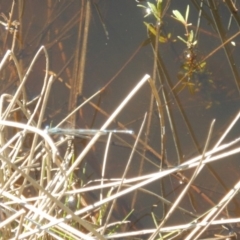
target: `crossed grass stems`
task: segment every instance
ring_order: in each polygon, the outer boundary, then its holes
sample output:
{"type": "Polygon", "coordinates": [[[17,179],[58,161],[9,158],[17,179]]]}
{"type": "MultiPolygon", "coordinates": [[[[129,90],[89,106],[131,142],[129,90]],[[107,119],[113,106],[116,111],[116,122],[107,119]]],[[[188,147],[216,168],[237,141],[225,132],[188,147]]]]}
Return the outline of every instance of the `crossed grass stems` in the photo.
{"type": "MultiPolygon", "coordinates": [[[[58,148],[70,141],[71,137],[67,136],[58,141],[51,138],[41,128],[49,96],[51,92],[51,87],[55,79],[55,75],[49,75],[49,62],[47,50],[43,45],[38,51],[32,61],[26,73],[22,76],[21,69],[13,51],[9,50],[5,54],[0,64],[1,72],[11,58],[18,73],[19,81],[19,86],[14,95],[5,94],[1,96],[1,164],[1,220],[2,238],[11,238],[22,239],[34,237],[43,238],[47,236],[56,239],[106,239],[123,238],[146,235],[150,235],[149,239],[174,239],[187,231],[186,239],[197,239],[210,226],[238,223],[240,219],[230,219],[226,208],[229,202],[235,197],[239,190],[240,182],[236,183],[232,188],[219,202],[215,203],[192,184],[195,179],[201,172],[207,163],[223,159],[227,161],[229,156],[239,153],[240,149],[237,145],[240,139],[238,138],[223,144],[223,142],[230,133],[232,129],[239,120],[240,112],[236,115],[212,149],[208,145],[212,135],[214,120],[206,134],[207,138],[203,152],[196,157],[174,166],[165,159],[163,145],[161,155],[153,149],[142,138],[148,115],[145,116],[138,133],[132,136],[135,140],[134,145],[124,142],[132,149],[121,179],[106,179],[105,175],[112,134],[109,134],[105,149],[101,179],[96,179],[81,186],[76,186],[74,179],[74,173],[87,154],[99,139],[101,134],[94,135],[78,156],[74,157],[72,152],[67,149],[64,156],[59,155],[58,148]],[[157,224],[155,229],[144,229],[133,232],[118,233],[119,228],[130,223],[126,218],[119,222],[111,222],[111,215],[117,199],[129,193],[140,191],[153,195],[169,207],[163,219],[157,224]],[[37,60],[43,52],[46,64],[45,68],[46,72],[41,93],[34,101],[34,110],[30,112],[28,106],[33,103],[26,102],[24,98],[24,89],[28,76],[37,60]],[[138,149],[139,144],[156,156],[160,162],[156,167],[155,173],[130,178],[126,178],[134,154],[147,159],[138,149]],[[178,198],[173,202],[153,192],[149,192],[145,186],[168,176],[172,176],[186,184],[178,198]],[[198,216],[180,206],[180,202],[188,192],[190,188],[199,193],[203,200],[213,207],[202,215],[198,216]],[[188,224],[168,227],[164,224],[176,210],[193,217],[193,221],[188,224]],[[89,192],[99,194],[99,200],[92,204],[84,203],[84,194],[89,192]],[[13,121],[12,115],[17,111],[22,113],[27,123],[18,123],[13,121]],[[29,133],[33,133],[33,138],[30,149],[24,150],[23,143],[29,133]],[[182,172],[195,167],[195,170],[190,180],[182,172]],[[34,198],[26,194],[26,189],[32,188],[34,192],[34,198]],[[31,175],[31,170],[38,171],[40,178],[31,175]],[[70,204],[72,200],[77,202],[75,208],[71,208],[70,204]],[[219,215],[224,216],[226,219],[216,220],[219,215]],[[100,217],[93,219],[96,211],[100,217]],[[160,165],[163,158],[165,166],[160,165]],[[36,113],[40,114],[36,122],[36,113]],[[20,179],[21,185],[17,184],[20,179]]],[[[111,115],[107,115],[107,120],[100,130],[104,130],[110,125],[138,91],[149,81],[153,95],[157,103],[160,117],[162,113],[160,100],[154,81],[146,74],[124,99],[111,115]]],[[[101,90],[89,98],[84,98],[86,100],[56,126],[61,126],[77,111],[87,104],[98,109],[100,113],[106,114],[91,101],[101,92],[101,90]]],[[[124,125],[117,123],[121,129],[125,129],[124,125]]],[[[234,232],[227,237],[234,237],[234,232]]]]}
{"type": "MultiPolygon", "coordinates": [[[[84,186],[76,189],[72,181],[73,173],[98,139],[100,134],[95,135],[70,166],[69,161],[73,156],[62,157],[58,155],[58,147],[70,139],[69,137],[55,143],[45,131],[38,129],[41,125],[54,77],[46,75],[42,90],[36,104],[35,109],[31,115],[26,105],[24,106],[20,100],[21,94],[29,72],[40,54],[44,52],[46,60],[46,69],[48,69],[48,56],[45,48],[41,47],[32,62],[26,74],[21,79],[19,88],[13,96],[4,94],[1,98],[1,136],[2,184],[1,191],[2,201],[1,206],[5,217],[1,224],[3,231],[3,236],[12,236],[11,228],[19,239],[25,238],[37,233],[42,236],[46,233],[53,237],[57,235],[74,240],[76,236],[86,239],[96,239],[72,227],[73,222],[82,226],[88,231],[99,239],[129,236],[147,233],[165,234],[176,235],[189,228],[191,237],[197,231],[204,231],[206,226],[213,224],[223,224],[230,221],[238,221],[237,219],[214,221],[220,213],[228,217],[224,209],[238,192],[240,185],[240,181],[228,192],[216,206],[207,196],[203,196],[207,202],[212,204],[212,208],[201,217],[202,220],[196,223],[196,219],[187,225],[171,227],[163,227],[164,223],[176,208],[189,214],[195,215],[179,207],[179,203],[190,187],[198,189],[191,184],[206,163],[226,158],[240,151],[239,147],[232,148],[239,142],[239,138],[225,144],[221,144],[240,117],[238,113],[212,150],[208,150],[208,143],[211,136],[212,125],[210,129],[203,154],[176,166],[168,165],[169,169],[163,169],[155,173],[132,178],[126,178],[133,154],[138,154],[136,148],[138,144],[144,144],[140,139],[146,121],[145,117],[138,134],[133,136],[136,140],[121,180],[105,179],[105,169],[102,170],[102,179],[95,180],[96,184],[90,187],[84,186]],[[94,227],[84,218],[92,211],[101,211],[107,203],[111,205],[118,198],[130,192],[138,190],[145,191],[144,186],[172,174],[188,184],[174,203],[172,203],[160,196],[155,196],[171,207],[167,214],[158,227],[158,232],[154,229],[144,230],[137,232],[130,232],[123,234],[113,233],[108,236],[104,234],[109,227],[127,224],[127,220],[120,222],[112,223],[106,222],[94,227]],[[81,208],[74,212],[67,206],[60,201],[63,196],[77,196],[82,193],[90,191],[92,192],[105,189],[112,189],[110,195],[103,197],[101,192],[98,202],[81,208]],[[25,153],[21,152],[23,140],[30,131],[34,134],[31,149],[25,153]],[[28,120],[27,124],[12,122],[10,116],[17,111],[21,111],[28,120]],[[25,188],[29,188],[30,185],[36,190],[36,197],[25,198],[23,194],[25,188]],[[30,176],[30,170],[40,166],[41,172],[40,178],[36,179],[30,176]],[[192,179],[187,179],[181,171],[196,167],[192,179]],[[34,122],[34,116],[38,110],[40,114],[38,122],[34,122]],[[20,187],[15,182],[23,177],[23,182],[20,187]],[[21,130],[11,135],[12,127],[21,130]],[[55,208],[63,210],[56,213],[55,208]],[[7,135],[12,136],[6,141],[7,135]]],[[[137,91],[148,81],[154,86],[150,77],[146,74],[110,116],[100,130],[106,129],[137,91]]],[[[18,70],[18,63],[12,51],[7,51],[0,65],[5,65],[10,56],[18,70]]],[[[78,109],[89,103],[100,91],[79,105],[78,109]]],[[[110,133],[106,148],[104,161],[106,161],[111,137],[110,133]]],[[[64,123],[76,110],[63,120],[60,124],[64,123]]],[[[151,146],[145,146],[150,150],[151,146]]]]}

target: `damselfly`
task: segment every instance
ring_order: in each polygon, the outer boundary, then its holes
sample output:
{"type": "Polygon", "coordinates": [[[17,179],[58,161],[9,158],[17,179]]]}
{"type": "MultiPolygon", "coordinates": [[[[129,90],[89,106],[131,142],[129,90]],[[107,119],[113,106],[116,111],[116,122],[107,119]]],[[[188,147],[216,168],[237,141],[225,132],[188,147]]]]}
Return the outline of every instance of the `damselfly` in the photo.
{"type": "Polygon", "coordinates": [[[93,135],[97,134],[104,135],[111,133],[116,133],[129,134],[133,134],[133,131],[131,130],[118,130],[112,129],[114,130],[109,130],[91,129],[73,129],[55,128],[49,128],[51,129],[46,129],[46,132],[49,134],[67,135],[82,137],[81,136],[93,135]]]}

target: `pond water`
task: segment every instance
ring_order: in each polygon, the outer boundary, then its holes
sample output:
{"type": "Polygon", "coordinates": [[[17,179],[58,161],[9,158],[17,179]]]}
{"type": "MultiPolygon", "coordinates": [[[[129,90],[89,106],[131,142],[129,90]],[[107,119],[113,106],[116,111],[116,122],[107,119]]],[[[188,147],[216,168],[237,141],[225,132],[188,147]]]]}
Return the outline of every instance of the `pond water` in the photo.
{"type": "MultiPolygon", "coordinates": [[[[50,71],[56,73],[58,80],[54,81],[42,128],[50,124],[55,125],[71,111],[71,90],[79,93],[78,104],[105,86],[104,91],[92,101],[98,108],[88,105],[78,112],[75,122],[68,122],[65,127],[88,128],[99,129],[128,93],[146,73],[153,75],[154,55],[150,44],[142,45],[148,38],[147,29],[143,22],[156,24],[153,15],[144,19],[145,9],[137,6],[138,2],[131,0],[112,1],[108,0],[89,0],[89,16],[85,1],[46,1],[16,3],[13,20],[21,18],[20,29],[14,52],[17,58],[20,59],[22,68],[26,69],[40,46],[45,45],[49,55],[50,71]],[[79,19],[86,23],[89,17],[89,22],[87,40],[86,51],[83,55],[84,37],[78,35],[79,29],[79,19]],[[74,80],[82,76],[83,81],[79,91],[75,89],[74,80]],[[98,109],[104,111],[107,115],[102,114],[98,109]],[[79,52],[79,58],[75,60],[79,52]]],[[[190,7],[189,22],[193,24],[190,29],[196,32],[199,13],[199,8],[196,8],[196,1],[180,0],[172,0],[163,19],[162,34],[171,36],[166,43],[161,43],[158,50],[170,80],[171,89],[164,80],[163,84],[157,83],[159,93],[163,87],[166,92],[169,106],[175,127],[180,149],[180,158],[181,162],[202,153],[212,119],[216,120],[209,147],[212,147],[221,136],[226,127],[239,111],[239,91],[233,75],[233,65],[236,69],[235,76],[239,84],[240,55],[239,57],[240,35],[233,39],[235,44],[227,43],[228,59],[222,47],[216,50],[222,43],[214,23],[210,10],[205,1],[204,2],[197,42],[193,56],[185,44],[176,37],[185,38],[185,29],[181,23],[172,18],[172,10],[179,10],[184,16],[188,3],[190,7]],[[179,82],[189,69],[203,59],[206,64],[202,70],[192,72],[185,81],[179,82]],[[172,93],[176,94],[181,110],[177,105],[172,93]],[[194,93],[188,90],[193,83],[194,93]]],[[[238,158],[231,157],[226,160],[209,164],[209,168],[205,168],[194,183],[195,187],[203,192],[215,203],[234,185],[239,177],[239,167],[238,158]]],[[[133,229],[150,228],[154,226],[150,213],[153,207],[159,222],[163,214],[162,203],[155,197],[140,191],[133,202],[134,193],[119,199],[118,209],[115,209],[113,220],[120,220],[134,207],[136,212],[130,218],[133,224],[128,228],[133,229]]],[[[134,97],[111,125],[110,129],[118,128],[120,123],[128,129],[138,132],[143,120],[144,114],[150,110],[151,87],[146,84],[134,97]]],[[[133,159],[127,176],[131,177],[139,175],[139,166],[143,163],[140,175],[158,171],[161,141],[161,133],[157,108],[154,104],[152,118],[149,125],[148,145],[159,154],[149,151],[145,153],[150,162],[141,163],[141,156],[136,154],[133,159]]],[[[105,178],[118,178],[122,176],[131,148],[127,147],[118,139],[113,138],[105,178]]],[[[100,178],[103,157],[107,137],[103,138],[86,157],[87,167],[86,181],[100,178]]],[[[239,13],[231,14],[222,1],[215,1],[218,13],[226,33],[225,40],[237,33],[239,28],[239,13]],[[232,24],[227,30],[230,19],[232,24]]],[[[45,64],[42,57],[33,68],[26,86],[27,94],[29,101],[39,94],[43,83],[45,64]]],[[[192,188],[182,202],[181,207],[185,208],[194,215],[201,215],[209,206],[209,202],[192,188]]],[[[165,131],[166,137],[165,156],[171,167],[179,164],[171,129],[165,112],[164,116],[166,124],[165,131]]],[[[168,200],[174,201],[186,184],[176,177],[168,176],[163,181],[163,191],[168,200]]],[[[2,83],[1,94],[7,92],[11,93],[15,91],[17,84],[16,78],[8,72],[1,75],[2,83]]],[[[170,220],[171,224],[178,224],[190,221],[194,218],[177,211],[170,220]]],[[[11,47],[12,37],[10,33],[7,38],[1,37],[1,54],[11,47]]],[[[229,215],[233,217],[239,213],[239,197],[229,208],[229,215]]],[[[7,16],[11,9],[11,1],[1,1],[0,11],[7,16]]],[[[160,194],[160,183],[156,182],[147,186],[148,190],[160,194]]],[[[84,148],[88,141],[76,139],[77,152],[79,154],[84,148]]],[[[238,123],[226,141],[237,138],[240,134],[238,123]]],[[[132,145],[135,139],[130,136],[123,136],[132,145]]],[[[193,171],[183,172],[190,178],[193,171]]],[[[143,153],[144,145],[139,145],[139,151],[143,153]]],[[[145,126],[142,141],[147,131],[145,126]]],[[[88,201],[93,201],[95,196],[91,196],[88,201]]],[[[3,25],[0,32],[5,31],[3,25]]],[[[147,6],[145,1],[140,3],[147,6]]],[[[78,173],[81,179],[82,174],[78,173]]]]}

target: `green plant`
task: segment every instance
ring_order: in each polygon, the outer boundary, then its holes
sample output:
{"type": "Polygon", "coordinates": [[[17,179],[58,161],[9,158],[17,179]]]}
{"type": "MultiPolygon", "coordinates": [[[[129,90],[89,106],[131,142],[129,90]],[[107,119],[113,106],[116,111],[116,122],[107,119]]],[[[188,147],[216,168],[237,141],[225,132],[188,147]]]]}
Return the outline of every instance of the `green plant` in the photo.
{"type": "MultiPolygon", "coordinates": [[[[151,15],[153,15],[156,20],[158,26],[160,27],[163,23],[163,17],[169,5],[169,1],[167,1],[168,2],[164,7],[163,2],[165,2],[165,1],[161,0],[157,0],[156,3],[157,4],[150,3],[152,2],[147,2],[147,6],[140,4],[137,5],[137,6],[145,9],[146,13],[144,17],[145,18],[151,15]]],[[[161,32],[160,36],[159,37],[159,42],[164,43],[168,42],[169,41],[175,41],[171,39],[171,33],[169,33],[166,35],[161,32]]],[[[148,31],[155,36],[159,35],[158,34],[156,28],[150,23],[148,23],[144,21],[145,26],[146,26],[148,31]]]]}

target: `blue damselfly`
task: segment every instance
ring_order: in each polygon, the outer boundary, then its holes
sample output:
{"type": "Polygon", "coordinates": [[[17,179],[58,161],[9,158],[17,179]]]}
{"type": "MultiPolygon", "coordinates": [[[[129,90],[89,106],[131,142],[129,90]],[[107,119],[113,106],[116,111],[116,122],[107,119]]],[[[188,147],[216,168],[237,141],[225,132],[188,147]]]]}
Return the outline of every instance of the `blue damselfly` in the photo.
{"type": "Polygon", "coordinates": [[[129,134],[133,134],[133,131],[131,130],[118,130],[112,129],[114,130],[109,130],[91,129],[73,129],[55,128],[50,128],[45,131],[49,134],[65,135],[78,136],[78,137],[90,135],[94,135],[98,133],[102,134],[100,135],[105,135],[111,133],[118,133],[129,134]]]}

